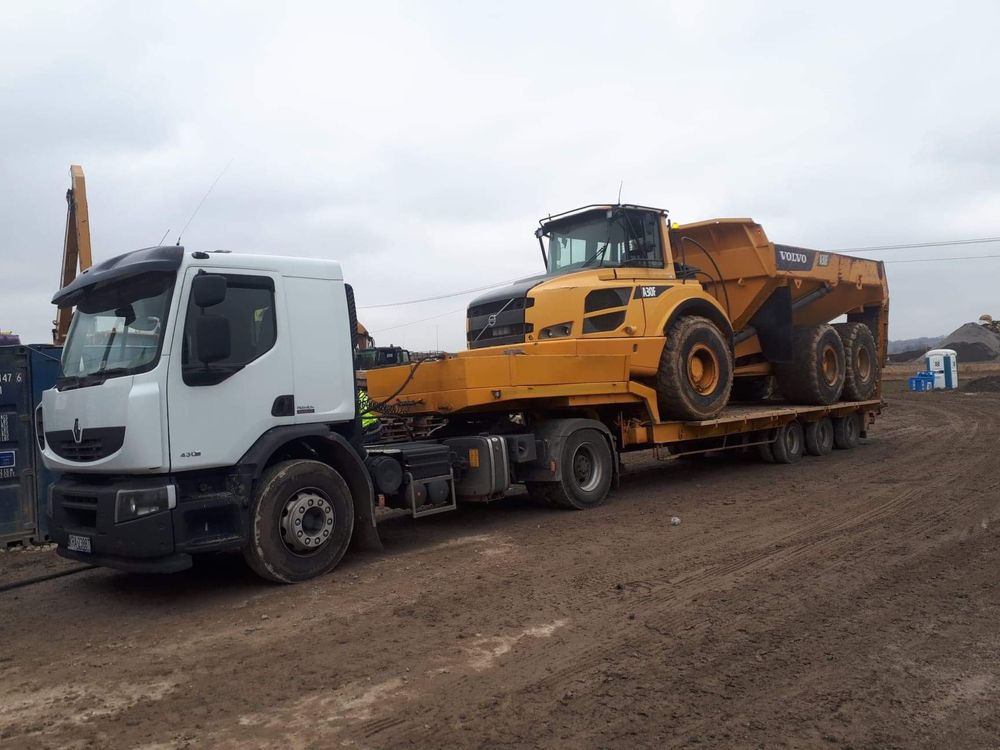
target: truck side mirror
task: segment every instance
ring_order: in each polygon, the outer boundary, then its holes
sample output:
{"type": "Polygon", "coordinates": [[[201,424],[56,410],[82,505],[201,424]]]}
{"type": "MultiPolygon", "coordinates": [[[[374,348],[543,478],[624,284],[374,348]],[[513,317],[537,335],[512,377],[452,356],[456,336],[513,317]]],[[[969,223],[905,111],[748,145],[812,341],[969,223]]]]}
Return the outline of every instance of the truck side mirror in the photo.
{"type": "Polygon", "coordinates": [[[225,300],[227,290],[225,277],[217,274],[198,274],[192,281],[191,293],[194,304],[203,309],[217,305],[225,300]]]}
{"type": "Polygon", "coordinates": [[[200,362],[207,365],[211,363],[227,359],[231,352],[231,337],[229,321],[226,317],[217,315],[203,314],[196,320],[196,356],[200,362]]]}

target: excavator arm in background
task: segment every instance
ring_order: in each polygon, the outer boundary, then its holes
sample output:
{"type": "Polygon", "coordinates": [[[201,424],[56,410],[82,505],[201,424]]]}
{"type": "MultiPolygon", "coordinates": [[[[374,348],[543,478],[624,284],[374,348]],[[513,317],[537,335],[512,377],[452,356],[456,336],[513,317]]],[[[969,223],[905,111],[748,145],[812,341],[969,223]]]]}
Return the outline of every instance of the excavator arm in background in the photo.
{"type": "MultiPolygon", "coordinates": [[[[92,264],[91,242],[89,228],[89,215],[84,175],[82,167],[78,165],[70,165],[71,185],[66,194],[67,206],[67,217],[59,288],[63,288],[76,278],[78,273],[88,270],[92,264]]],[[[58,345],[64,344],[72,316],[72,308],[58,308],[53,331],[53,342],[58,345]]]]}

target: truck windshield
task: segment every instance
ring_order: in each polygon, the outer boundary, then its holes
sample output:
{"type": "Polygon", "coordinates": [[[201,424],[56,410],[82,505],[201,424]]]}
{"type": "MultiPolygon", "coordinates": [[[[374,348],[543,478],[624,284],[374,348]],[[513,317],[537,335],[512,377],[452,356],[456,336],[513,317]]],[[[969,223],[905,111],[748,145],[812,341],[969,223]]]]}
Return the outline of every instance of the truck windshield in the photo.
{"type": "Polygon", "coordinates": [[[544,229],[544,236],[548,237],[547,257],[549,274],[554,275],[594,267],[642,267],[663,268],[663,259],[660,247],[657,216],[650,213],[613,209],[587,214],[548,224],[544,229]]]}
{"type": "Polygon", "coordinates": [[[61,361],[60,385],[86,385],[108,377],[127,375],[152,369],[158,359],[174,281],[174,273],[148,273],[140,276],[97,287],[79,300],[68,334],[61,361]]]}

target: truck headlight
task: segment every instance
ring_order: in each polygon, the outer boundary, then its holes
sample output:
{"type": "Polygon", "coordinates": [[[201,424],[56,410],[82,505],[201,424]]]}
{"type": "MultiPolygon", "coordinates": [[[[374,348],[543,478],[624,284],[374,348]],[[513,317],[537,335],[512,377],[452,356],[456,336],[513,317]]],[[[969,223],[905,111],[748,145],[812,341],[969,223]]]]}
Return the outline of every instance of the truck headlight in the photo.
{"type": "Polygon", "coordinates": [[[176,508],[176,488],[173,484],[161,487],[145,489],[119,490],[116,495],[115,523],[120,523],[170,509],[176,508]]]}

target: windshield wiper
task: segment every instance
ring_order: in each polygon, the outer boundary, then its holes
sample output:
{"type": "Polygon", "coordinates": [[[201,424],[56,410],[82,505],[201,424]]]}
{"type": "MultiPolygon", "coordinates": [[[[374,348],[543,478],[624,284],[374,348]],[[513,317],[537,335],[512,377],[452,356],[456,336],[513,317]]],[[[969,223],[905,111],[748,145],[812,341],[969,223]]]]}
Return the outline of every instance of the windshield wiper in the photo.
{"type": "Polygon", "coordinates": [[[589,266],[596,260],[603,263],[603,258],[610,245],[610,237],[609,240],[598,250],[581,264],[580,268],[584,268],[589,266]]]}

